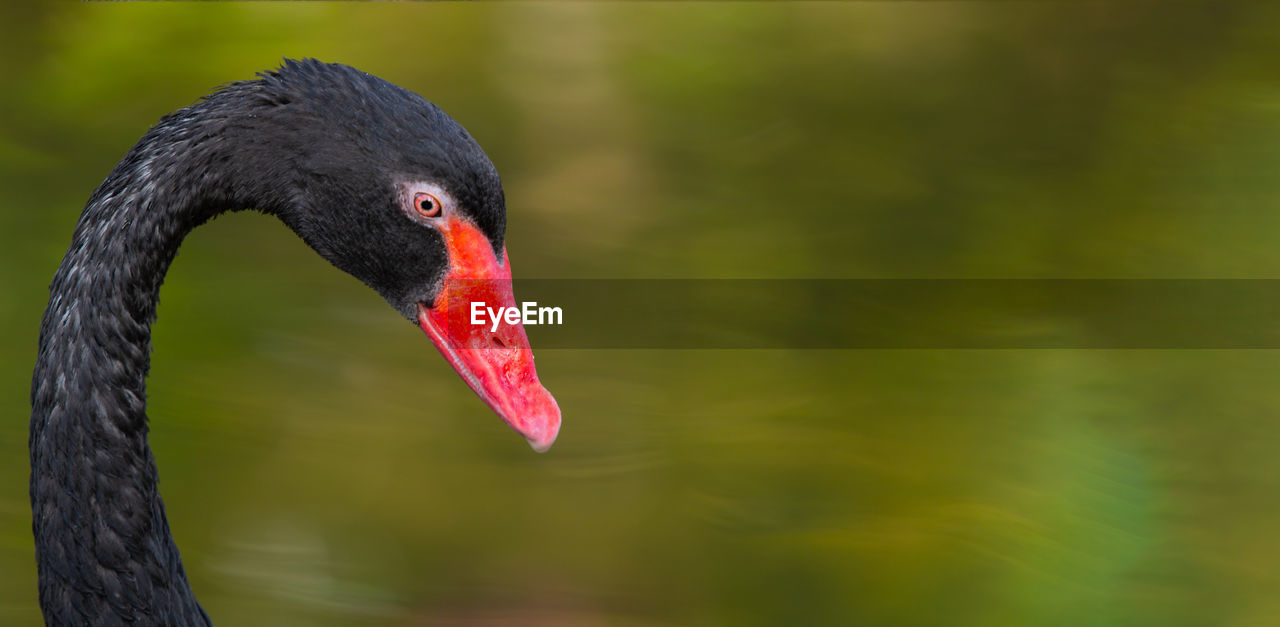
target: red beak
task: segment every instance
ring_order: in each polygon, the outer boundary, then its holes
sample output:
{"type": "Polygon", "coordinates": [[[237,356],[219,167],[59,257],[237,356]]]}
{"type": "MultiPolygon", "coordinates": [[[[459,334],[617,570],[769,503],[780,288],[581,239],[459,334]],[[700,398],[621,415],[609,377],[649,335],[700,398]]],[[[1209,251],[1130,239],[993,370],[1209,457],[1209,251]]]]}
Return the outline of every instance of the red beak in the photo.
{"type": "Polygon", "coordinates": [[[513,324],[503,315],[495,324],[490,313],[517,307],[512,290],[510,266],[505,247],[500,258],[494,255],[490,242],[474,225],[455,217],[448,217],[443,223],[442,231],[448,248],[450,266],[433,305],[419,304],[418,319],[421,327],[449,363],[476,394],[509,425],[526,438],[535,450],[543,452],[553,444],[559,431],[561,414],[555,399],[541,384],[536,373],[532,351],[523,325],[518,321],[513,324]],[[482,323],[473,325],[473,303],[479,303],[482,323]]]}

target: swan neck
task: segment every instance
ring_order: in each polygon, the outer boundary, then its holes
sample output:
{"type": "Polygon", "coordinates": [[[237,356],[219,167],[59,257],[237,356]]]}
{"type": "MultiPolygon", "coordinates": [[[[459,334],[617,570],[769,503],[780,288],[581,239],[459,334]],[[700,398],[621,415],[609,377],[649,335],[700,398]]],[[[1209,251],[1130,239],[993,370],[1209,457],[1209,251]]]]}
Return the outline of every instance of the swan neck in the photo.
{"type": "Polygon", "coordinates": [[[198,199],[208,197],[217,177],[183,159],[199,152],[197,146],[161,123],[137,144],[94,193],[75,228],[72,244],[51,282],[49,304],[42,320],[37,363],[33,377],[30,446],[32,474],[30,485],[41,605],[47,624],[106,624],[137,621],[171,625],[208,624],[208,618],[194,598],[169,529],[157,485],[156,464],[147,440],[145,380],[150,367],[150,336],[160,284],[185,234],[216,213],[198,199]]]}

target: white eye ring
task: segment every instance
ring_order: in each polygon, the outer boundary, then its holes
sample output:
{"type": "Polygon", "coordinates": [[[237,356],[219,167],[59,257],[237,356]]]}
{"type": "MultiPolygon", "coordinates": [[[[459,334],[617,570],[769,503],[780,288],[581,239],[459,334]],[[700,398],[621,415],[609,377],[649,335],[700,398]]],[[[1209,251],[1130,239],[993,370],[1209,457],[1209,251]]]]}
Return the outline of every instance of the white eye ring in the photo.
{"type": "Polygon", "coordinates": [[[411,218],[421,223],[428,224],[452,214],[455,206],[452,196],[439,184],[424,179],[403,179],[398,183],[399,199],[401,210],[411,218]]]}

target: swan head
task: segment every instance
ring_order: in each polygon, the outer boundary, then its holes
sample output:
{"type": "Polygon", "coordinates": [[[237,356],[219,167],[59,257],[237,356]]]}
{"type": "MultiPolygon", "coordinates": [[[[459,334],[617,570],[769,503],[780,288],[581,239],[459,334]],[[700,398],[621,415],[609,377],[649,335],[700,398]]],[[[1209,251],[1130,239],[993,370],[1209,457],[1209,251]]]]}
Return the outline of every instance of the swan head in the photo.
{"type": "Polygon", "coordinates": [[[418,325],[471,389],[537,450],[544,451],[554,442],[560,426],[560,411],[552,395],[539,383],[527,335],[521,323],[473,324],[472,307],[517,307],[511,287],[511,267],[505,248],[506,204],[499,173],[479,145],[460,124],[421,96],[349,66],[307,60],[289,62],[257,79],[229,85],[205,100],[210,109],[226,112],[222,133],[237,150],[224,159],[242,175],[229,180],[249,182],[268,203],[257,208],[276,215],[321,256],[374,289],[401,315],[418,325]]]}

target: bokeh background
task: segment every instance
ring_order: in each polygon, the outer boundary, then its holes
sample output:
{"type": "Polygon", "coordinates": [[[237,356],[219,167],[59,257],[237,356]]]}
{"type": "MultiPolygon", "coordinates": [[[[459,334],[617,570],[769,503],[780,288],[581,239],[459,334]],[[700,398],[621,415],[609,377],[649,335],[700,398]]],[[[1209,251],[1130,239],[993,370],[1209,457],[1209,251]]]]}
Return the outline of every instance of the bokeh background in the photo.
{"type": "MultiPolygon", "coordinates": [[[[937,350],[538,350],[540,374],[564,408],[565,429],[552,452],[536,456],[467,390],[423,337],[360,283],[332,269],[276,221],[237,213],[197,230],[185,243],[161,294],[149,404],[163,497],[195,591],[221,625],[1280,625],[1280,356],[1275,351],[937,350]]],[[[770,3],[301,4],[105,4],[5,2],[0,20],[0,408],[0,625],[38,623],[27,486],[28,383],[47,286],[87,195],[154,120],[219,85],[302,55],[349,63],[423,94],[464,123],[502,171],[510,206],[509,244],[518,276],[540,278],[1280,278],[1280,9],[1260,3],[770,3]]]]}

